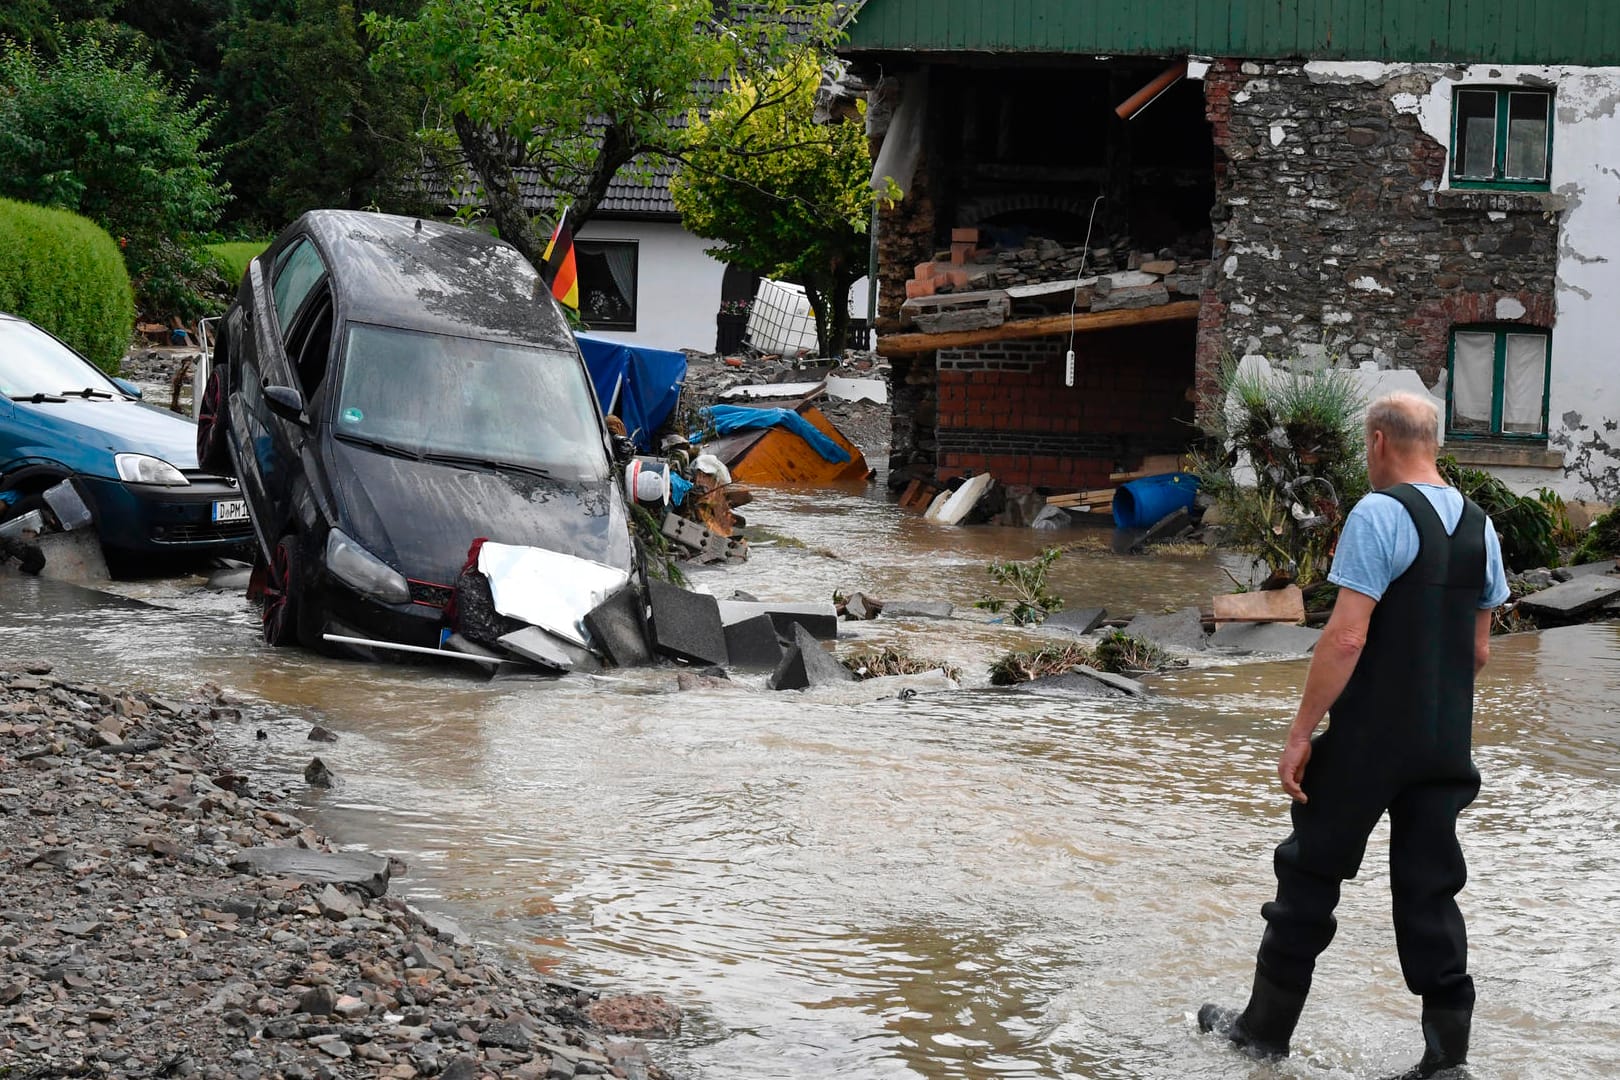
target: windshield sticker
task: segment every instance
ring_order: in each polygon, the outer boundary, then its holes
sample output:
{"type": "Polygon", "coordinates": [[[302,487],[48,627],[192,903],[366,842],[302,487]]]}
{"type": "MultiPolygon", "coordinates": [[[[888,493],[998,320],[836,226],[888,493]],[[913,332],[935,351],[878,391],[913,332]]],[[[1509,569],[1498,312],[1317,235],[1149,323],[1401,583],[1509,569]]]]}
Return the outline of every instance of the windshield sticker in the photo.
{"type": "Polygon", "coordinates": [[[345,423],[354,424],[360,423],[363,419],[363,414],[362,410],[356,407],[348,407],[342,411],[341,418],[345,423]]]}

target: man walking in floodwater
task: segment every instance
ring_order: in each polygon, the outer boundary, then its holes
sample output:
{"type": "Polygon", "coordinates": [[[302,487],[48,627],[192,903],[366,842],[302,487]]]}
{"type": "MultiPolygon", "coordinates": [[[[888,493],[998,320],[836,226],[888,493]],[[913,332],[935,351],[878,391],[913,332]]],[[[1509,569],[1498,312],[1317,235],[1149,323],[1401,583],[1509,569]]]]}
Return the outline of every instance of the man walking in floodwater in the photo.
{"type": "Polygon", "coordinates": [[[1334,937],[1341,883],[1357,874],[1369,835],[1384,812],[1391,817],[1390,863],[1395,930],[1402,970],[1409,989],[1422,998],[1423,1058],[1400,1079],[1430,1077],[1466,1061],[1475,991],[1467,971],[1465,926],[1455,898],[1466,882],[1466,867],[1455,833],[1456,818],[1478,793],[1480,778],[1470,758],[1474,677],[1487,661],[1492,610],[1509,597],[1496,531],[1484,512],[1444,482],[1437,469],[1439,415],[1432,401],[1416,394],[1394,394],[1372,403],[1366,417],[1368,476],[1374,492],[1359,502],[1347,519],[1329,577],[1341,590],[1309,667],[1303,695],[1277,769],[1283,788],[1291,798],[1292,834],[1275,850],[1276,898],[1261,909],[1266,922],[1249,1002],[1242,1012],[1207,1004],[1198,1013],[1200,1030],[1219,1032],[1253,1057],[1284,1057],[1309,990],[1316,958],[1334,937]],[[1330,709],[1332,722],[1322,736],[1311,736],[1330,709]]]}

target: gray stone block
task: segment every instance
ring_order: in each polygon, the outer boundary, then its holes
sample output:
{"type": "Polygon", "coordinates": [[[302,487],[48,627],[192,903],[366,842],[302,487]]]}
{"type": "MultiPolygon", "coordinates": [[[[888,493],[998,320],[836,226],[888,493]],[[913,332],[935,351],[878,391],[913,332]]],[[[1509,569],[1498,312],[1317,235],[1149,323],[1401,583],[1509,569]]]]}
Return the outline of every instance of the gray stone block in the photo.
{"type": "Polygon", "coordinates": [[[1146,697],[1147,691],[1143,685],[1125,677],[1099,671],[1082,665],[1063,674],[1044,677],[1024,684],[1024,688],[1037,693],[1060,692],[1068,696],[1109,699],[1120,699],[1134,697],[1146,697]]]}
{"type": "Polygon", "coordinates": [[[795,626],[802,626],[816,639],[826,641],[836,640],[838,633],[838,615],[832,603],[784,603],[719,601],[719,609],[723,623],[728,625],[764,614],[771,616],[780,637],[791,640],[795,626]]]}
{"type": "Polygon", "coordinates": [[[794,690],[855,681],[855,676],[829,652],[804,627],[795,625],[794,640],[787,653],[771,677],[770,685],[773,690],[794,690]]]}
{"type": "Polygon", "coordinates": [[[730,666],[742,670],[773,671],[783,662],[785,650],[770,615],[762,614],[752,618],[725,626],[724,634],[730,666]]]}
{"type": "Polygon", "coordinates": [[[288,847],[255,847],[242,849],[230,862],[230,867],[236,871],[266,876],[286,876],[319,883],[356,886],[374,897],[381,897],[386,891],[390,875],[389,860],[384,856],[355,852],[331,853],[288,847]]]}
{"type": "Polygon", "coordinates": [[[651,664],[653,659],[645,634],[640,611],[640,597],[635,589],[627,588],[607,600],[585,616],[584,623],[594,647],[615,665],[626,668],[651,664]]]}
{"type": "Polygon", "coordinates": [[[650,581],[648,598],[651,609],[652,644],[655,651],[663,655],[696,664],[722,666],[727,663],[726,638],[716,599],[709,595],[692,592],[663,582],[650,581]]]}
{"type": "Polygon", "coordinates": [[[1527,596],[1519,601],[1518,608],[1521,612],[1554,620],[1573,620],[1602,607],[1608,602],[1620,597],[1620,576],[1601,575],[1582,577],[1527,596]]]}
{"type": "Polygon", "coordinates": [[[1120,288],[1116,287],[1105,294],[1100,291],[1093,298],[1091,312],[1097,312],[1144,308],[1166,304],[1169,300],[1168,290],[1161,284],[1120,288]]]}
{"type": "Polygon", "coordinates": [[[1320,638],[1321,630],[1278,623],[1230,623],[1219,626],[1209,640],[1209,647],[1240,654],[1254,653],[1296,657],[1310,654],[1320,638]]]}
{"type": "Polygon", "coordinates": [[[506,650],[542,668],[560,673],[570,671],[573,666],[573,659],[562,647],[560,642],[541,628],[531,626],[500,637],[497,642],[506,650]]]}
{"type": "Polygon", "coordinates": [[[1198,608],[1187,608],[1170,614],[1160,615],[1137,615],[1124,630],[1127,635],[1140,638],[1168,651],[1177,652],[1202,651],[1207,647],[1207,639],[1202,627],[1202,616],[1198,608]]]}
{"type": "Polygon", "coordinates": [[[1567,580],[1575,580],[1583,578],[1613,574],[1617,573],[1616,561],[1611,558],[1605,558],[1595,562],[1575,565],[1564,568],[1568,575],[1567,580]]]}
{"type": "Polygon", "coordinates": [[[1107,611],[1103,607],[1064,609],[1049,616],[1042,625],[1049,628],[1061,630],[1078,635],[1082,635],[1092,632],[1107,618],[1107,611]]]}
{"type": "Polygon", "coordinates": [[[881,612],[882,618],[932,618],[943,619],[952,617],[954,613],[954,605],[943,601],[890,601],[885,604],[881,612]]]}

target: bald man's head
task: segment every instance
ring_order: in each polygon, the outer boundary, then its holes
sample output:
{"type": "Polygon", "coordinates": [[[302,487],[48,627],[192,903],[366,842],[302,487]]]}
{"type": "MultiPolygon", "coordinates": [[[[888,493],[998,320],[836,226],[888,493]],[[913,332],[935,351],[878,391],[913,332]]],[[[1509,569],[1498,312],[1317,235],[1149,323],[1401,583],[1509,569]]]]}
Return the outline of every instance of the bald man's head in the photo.
{"type": "Polygon", "coordinates": [[[1376,400],[1368,407],[1366,415],[1366,432],[1369,445],[1375,432],[1381,432],[1394,451],[1402,455],[1426,456],[1433,460],[1439,448],[1439,412],[1431,398],[1410,392],[1396,392],[1376,400]]]}

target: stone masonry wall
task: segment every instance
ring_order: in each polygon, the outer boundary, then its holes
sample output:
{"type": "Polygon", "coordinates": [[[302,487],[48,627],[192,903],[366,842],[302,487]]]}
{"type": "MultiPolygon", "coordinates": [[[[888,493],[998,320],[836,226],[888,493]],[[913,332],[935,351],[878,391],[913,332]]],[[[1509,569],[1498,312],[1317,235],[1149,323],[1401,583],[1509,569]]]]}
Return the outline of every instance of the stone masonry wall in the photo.
{"type": "Polygon", "coordinates": [[[1191,376],[1193,331],[1189,324],[1167,324],[1126,330],[1083,334],[1074,339],[1077,357],[1075,387],[1064,386],[1066,335],[937,351],[939,476],[944,479],[967,472],[990,472],[1002,483],[1048,487],[1062,491],[1108,486],[1108,474],[1149,454],[1180,452],[1188,446],[1193,408],[1186,395],[1191,376]]]}
{"type": "Polygon", "coordinates": [[[1444,378],[1450,331],[1455,324],[1511,319],[1543,328],[1553,324],[1560,196],[1544,194],[1440,191],[1448,153],[1401,104],[1426,94],[1441,73],[1395,69],[1383,83],[1329,78],[1293,64],[1217,61],[1205,76],[1206,106],[1218,153],[1213,286],[1204,294],[1197,349],[1200,415],[1212,405],[1222,357],[1259,353],[1275,360],[1314,356],[1416,369],[1431,388],[1444,378]]]}

